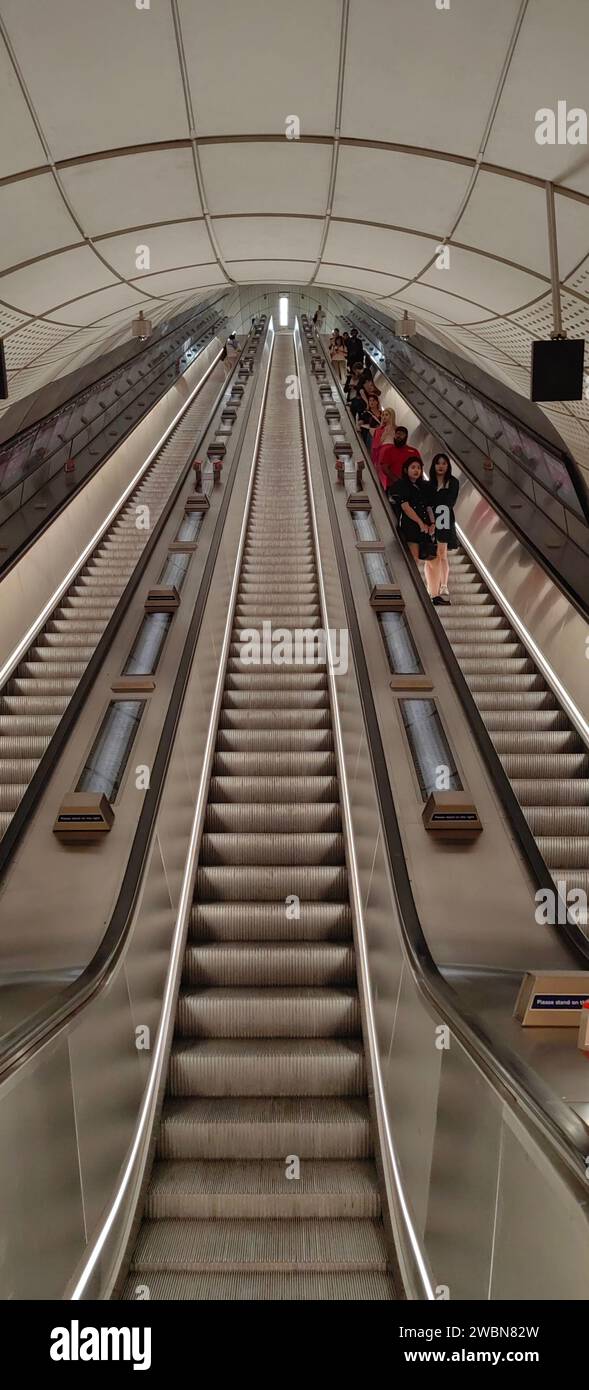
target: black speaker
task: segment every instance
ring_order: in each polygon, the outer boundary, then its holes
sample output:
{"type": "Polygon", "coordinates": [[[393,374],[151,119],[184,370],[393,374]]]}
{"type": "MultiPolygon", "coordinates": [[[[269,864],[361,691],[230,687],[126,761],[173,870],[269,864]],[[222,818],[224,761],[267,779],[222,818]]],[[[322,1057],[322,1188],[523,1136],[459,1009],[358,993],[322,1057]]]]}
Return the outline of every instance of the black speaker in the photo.
{"type": "Polygon", "coordinates": [[[8,399],[8,383],[4,345],[3,340],[0,340],[0,399],[8,399]]]}
{"type": "Polygon", "coordinates": [[[556,339],[544,341],[535,341],[532,346],[532,367],[531,400],[540,402],[578,400],[583,399],[584,353],[585,340],[556,339]]]}

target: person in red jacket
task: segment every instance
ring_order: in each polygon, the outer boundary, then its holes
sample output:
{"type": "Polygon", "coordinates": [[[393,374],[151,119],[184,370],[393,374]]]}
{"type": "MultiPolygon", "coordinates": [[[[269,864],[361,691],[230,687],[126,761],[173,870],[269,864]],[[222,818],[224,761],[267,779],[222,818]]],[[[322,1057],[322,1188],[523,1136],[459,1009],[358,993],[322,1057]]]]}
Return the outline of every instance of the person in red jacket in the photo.
{"type": "Polygon", "coordinates": [[[410,460],[422,461],[419,451],[407,443],[408,433],[406,427],[396,426],[394,434],[393,442],[379,445],[378,462],[379,473],[385,474],[387,478],[387,488],[398,482],[402,475],[403,465],[410,460]]]}

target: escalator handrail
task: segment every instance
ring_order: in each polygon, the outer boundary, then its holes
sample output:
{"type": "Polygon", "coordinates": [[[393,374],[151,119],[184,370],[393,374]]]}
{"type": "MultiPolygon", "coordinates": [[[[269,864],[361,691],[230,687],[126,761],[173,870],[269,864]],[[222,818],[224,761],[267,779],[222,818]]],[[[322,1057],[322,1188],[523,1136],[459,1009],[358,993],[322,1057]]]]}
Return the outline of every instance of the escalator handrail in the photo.
{"type": "MultiPolygon", "coordinates": [[[[43,515],[0,563],[0,581],[7,577],[11,570],[21,561],[28,551],[48,529],[73,498],[79,495],[120,447],[184,373],[171,382],[165,383],[158,391],[157,398],[149,402],[142,415],[132,420],[98,461],[81,476],[74,487],[69,487],[63,496],[56,498],[47,514],[43,515]]],[[[121,399],[121,409],[111,421],[106,422],[94,438],[99,439],[101,434],[120,418],[130,406],[121,399]]],[[[194,364],[214,339],[216,331],[225,320],[221,318],[211,326],[211,335],[190,366],[194,364]]],[[[37,469],[33,470],[2,495],[1,501],[33,475],[37,469]]],[[[0,524],[9,525],[13,517],[20,515],[31,499],[25,502],[0,524]]],[[[61,474],[58,468],[36,491],[41,491],[61,474]]],[[[169,364],[164,364],[158,378],[169,372],[169,364]]],[[[44,459],[37,464],[40,469],[48,460],[44,459]]]]}
{"type": "Polygon", "coordinates": [[[494,1088],[516,1111],[530,1119],[545,1152],[560,1162],[577,1183],[584,1182],[588,1211],[587,1160],[589,1153],[589,1132],[581,1118],[552,1092],[551,1088],[506,1047],[490,1037],[475,1015],[465,1008],[451,985],[444,979],[430,950],[420,919],[408,870],[360,628],[332,491],[332,481],[318,425],[316,400],[311,392],[311,405],[315,421],[325,492],[348,622],[349,632],[381,815],[382,831],[396,896],[403,939],[414,980],[420,991],[459,1039],[474,1062],[490,1080],[494,1088]]]}
{"type": "MultiPolygon", "coordinates": [[[[511,466],[533,483],[534,487],[540,489],[550,501],[558,503],[566,514],[570,515],[578,525],[589,522],[589,502],[582,489],[584,485],[576,479],[570,468],[570,458],[562,457],[553,450],[552,456],[565,467],[581,509],[582,516],[559,494],[558,489],[551,487],[506,444],[496,439],[490,442],[507,457],[511,466]]],[[[437,412],[442,414],[453,427],[459,429],[466,439],[480,449],[469,433],[469,429],[476,429],[489,441],[482,424],[470,420],[450,398],[444,398],[444,404],[438,400],[432,403],[436,405],[437,412]],[[459,416],[458,426],[443,405],[448,407],[459,416]]],[[[387,367],[394,365],[400,376],[406,378],[413,390],[427,397],[429,392],[436,391],[443,396],[436,382],[425,384],[419,377],[415,380],[415,369],[411,363],[399,363],[394,361],[386,363],[387,367]]],[[[465,395],[472,391],[467,382],[460,383],[459,379],[446,369],[442,368],[421,349],[412,344],[412,348],[436,370],[444,370],[448,376],[452,376],[457,386],[462,385],[465,395]]],[[[521,485],[511,477],[511,485],[518,488],[529,504],[533,500],[521,485]]],[[[570,542],[573,537],[552,519],[565,539],[570,542]]],[[[376,346],[371,336],[371,330],[364,329],[365,336],[376,346]]],[[[523,424],[514,422],[520,430],[524,429],[523,424]]],[[[543,450],[547,452],[546,444],[542,443],[543,450]]],[[[397,383],[393,382],[397,390],[400,389],[397,383]]],[[[389,356],[393,357],[394,349],[389,356]]]]}
{"type": "MultiPolygon", "coordinates": [[[[589,495],[584,478],[574,459],[563,444],[562,449],[546,439],[531,425],[521,420],[505,406],[500,406],[481,388],[458,376],[456,369],[439,363],[420,345],[412,344],[414,350],[434,369],[442,370],[454,378],[457,384],[462,384],[466,391],[480,397],[496,414],[505,416],[516,428],[529,434],[545,451],[564,464],[583,512],[586,523],[589,524],[589,495]]],[[[516,464],[552,497],[556,498],[565,509],[570,511],[565,502],[549,489],[514,455],[510,454],[516,464]]],[[[392,326],[380,321],[376,314],[363,310],[366,319],[395,336],[392,326]]],[[[353,307],[357,313],[357,305],[353,307]]]]}
{"type": "MultiPolygon", "coordinates": [[[[500,500],[486,488],[484,479],[479,477],[472,478],[467,466],[461,458],[460,465],[469,479],[501,517],[530,553],[538,564],[585,621],[589,618],[589,605],[586,598],[577,592],[565,576],[559,571],[545,552],[539,549],[529,531],[524,531],[514,516],[506,511],[500,500]]],[[[379,373],[408,403],[421,420],[418,410],[407,397],[407,392],[402,390],[397,381],[393,381],[386,371],[371,357],[374,367],[379,373]]],[[[574,547],[580,554],[585,554],[572,537],[558,529],[570,546],[574,547]]],[[[522,493],[528,503],[533,502],[527,493],[522,493]]],[[[533,479],[538,486],[542,486],[538,479],[533,479]]],[[[464,438],[469,439],[468,435],[462,430],[464,438]]],[[[547,491],[549,498],[554,495],[547,491]]],[[[430,424],[422,421],[430,429],[430,424]]],[[[435,429],[430,431],[435,435],[435,429]]]]}
{"type": "MultiPolygon", "coordinates": [[[[21,837],[42,793],[47,780],[57,763],[81,713],[88,694],[117,633],[133,595],[143,576],[179,494],[189,475],[193,456],[192,450],[186,463],[180,472],[158,519],[133,570],[54,733],[0,842],[0,881],[6,872],[21,837]]],[[[239,358],[221,386],[198,438],[197,448],[201,448],[239,363],[239,358]]],[[[185,415],[197,399],[208,377],[220,360],[219,350],[181,414],[185,415]]],[[[10,674],[0,688],[1,697],[10,674]]],[[[26,659],[26,653],[18,657],[18,663],[26,659]]],[[[120,511],[127,505],[128,498],[122,503],[120,511]]],[[[34,645],[36,638],[32,638],[30,645],[34,645]]],[[[57,606],[64,600],[62,594],[57,606]]]]}
{"type": "MultiPolygon", "coordinates": [[[[251,412],[254,393],[252,388],[245,413],[240,418],[234,454],[224,486],[224,490],[176,677],[133,841],[116,902],[104,934],[91,960],[78,977],[32,1016],[0,1039],[0,1081],[4,1082],[34,1053],[47,1044],[109,981],[126,944],[141,883],[174,739],[176,727],[221,543],[223,528],[232,495],[243,440],[251,412]]],[[[257,343],[258,352],[263,345],[269,326],[267,321],[257,343]]],[[[226,392],[228,376],[221,391],[226,392]]],[[[239,369],[240,356],[233,369],[239,369]]]]}
{"type": "MultiPolygon", "coordinates": [[[[134,357],[99,377],[93,382],[66,400],[57,408],[40,417],[32,424],[25,426],[0,443],[0,467],[3,452],[16,444],[30,436],[34,439],[39,429],[53,421],[57,423],[60,418],[78,405],[82,405],[95,394],[116,382],[123,375],[131,370],[146,353],[161,345],[164,352],[167,339],[172,338],[189,324],[195,324],[195,332],[199,327],[199,314],[192,312],[180,323],[175,324],[158,342],[147,346],[134,357]]],[[[207,306],[205,314],[201,311],[201,331],[212,334],[222,321],[222,316],[211,314],[210,310],[212,306],[207,306]]],[[[40,460],[35,467],[27,471],[8,488],[0,493],[2,499],[9,496],[14,489],[22,485],[41,464],[40,460]]],[[[47,463],[64,445],[59,445],[41,461],[47,463]]],[[[79,433],[83,433],[87,426],[82,426],[68,442],[72,443],[79,433]]],[[[167,363],[160,359],[155,365],[165,370],[167,363]]],[[[168,344],[168,357],[173,355],[168,344]]],[[[122,404],[121,411],[128,407],[122,404]]],[[[134,385],[141,386],[141,380],[134,385]]]]}
{"type": "MultiPolygon", "coordinates": [[[[476,743],[485,761],[497,792],[538,888],[555,893],[559,907],[555,929],[560,935],[560,927],[564,928],[563,933],[581,968],[589,968],[589,941],[572,915],[565,901],[558,890],[509,780],[448,637],[430,602],[414,564],[407,560],[408,574],[428,621],[439,649],[452,677],[476,743]]],[[[382,492],[371,456],[359,436],[358,443],[387,514],[392,515],[390,507],[382,492]]],[[[333,371],[327,352],[320,345],[336,386],[343,400],[342,384],[333,371]]],[[[528,549],[534,549],[529,538],[525,538],[528,549]]],[[[379,368],[380,375],[389,382],[387,375],[379,368]]],[[[346,413],[349,417],[348,406],[345,402],[346,413]]]]}

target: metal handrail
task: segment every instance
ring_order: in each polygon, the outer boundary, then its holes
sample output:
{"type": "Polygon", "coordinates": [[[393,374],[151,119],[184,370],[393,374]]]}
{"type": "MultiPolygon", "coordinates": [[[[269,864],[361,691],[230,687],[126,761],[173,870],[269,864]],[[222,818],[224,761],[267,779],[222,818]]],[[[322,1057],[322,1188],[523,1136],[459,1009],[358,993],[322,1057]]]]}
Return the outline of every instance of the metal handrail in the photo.
{"type": "MultiPolygon", "coordinates": [[[[71,400],[58,411],[45,417],[27,430],[0,445],[0,470],[3,462],[3,452],[8,458],[11,450],[31,435],[31,452],[23,465],[23,470],[5,490],[0,487],[0,499],[3,503],[14,492],[31,478],[40,468],[51,464],[51,460],[61,456],[70,458],[75,452],[77,439],[86,434],[91,425],[100,426],[90,438],[92,443],[143,394],[154,387],[169,370],[178,350],[178,344],[168,343],[159,359],[147,373],[120,393],[116,391],[116,381],[136,363],[125,363],[110,375],[71,400]],[[79,427],[71,436],[58,440],[53,449],[34,461],[34,444],[38,433],[53,423],[54,429],[62,417],[74,411],[100,392],[114,387],[116,399],[110,400],[101,413],[89,421],[81,421],[79,427]],[[109,412],[114,408],[116,413],[109,417],[109,412]]],[[[196,341],[204,334],[212,336],[223,320],[212,316],[209,322],[196,323],[190,339],[196,341]]],[[[133,419],[133,429],[137,424],[139,419],[133,419]]],[[[177,327],[173,331],[174,338],[179,332],[177,327]]],[[[122,436],[117,441],[117,447],[121,442],[122,436]]],[[[154,404],[151,400],[148,409],[154,404]]]]}
{"type": "MultiPolygon", "coordinates": [[[[531,425],[520,419],[504,405],[498,407],[497,402],[481,388],[473,385],[458,375],[456,369],[439,363],[426,352],[423,347],[413,344],[413,350],[417,353],[436,371],[443,371],[466,389],[474,398],[479,397],[497,414],[506,418],[517,429],[525,432],[539,444],[543,450],[564,464],[574,490],[582,509],[585,519],[589,524],[589,496],[584,479],[574,460],[565,447],[561,449],[545,438],[531,425]]],[[[380,319],[378,315],[362,307],[361,312],[368,321],[372,321],[377,327],[395,336],[392,325],[380,319]]],[[[511,454],[514,462],[551,496],[556,496],[534,473],[526,468],[522,460],[511,454]]],[[[568,510],[566,502],[558,498],[562,506],[568,510]]],[[[358,305],[353,305],[354,312],[359,313],[358,305]]]]}
{"type": "MultiPolygon", "coordinates": [[[[196,641],[200,627],[234,481],[240,446],[251,411],[251,398],[248,409],[240,423],[237,446],[211,541],[188,636],[156,755],[119,895],[105,933],[91,960],[78,977],[63,990],[54,1002],[49,1002],[34,1015],[0,1038],[0,1080],[5,1080],[35,1051],[49,1042],[109,979],[124,946],[146,856],[153,822],[156,814],[176,724],[177,712],[188,671],[188,657],[191,640],[196,641]]],[[[220,407],[218,398],[212,414],[220,407]]],[[[222,393],[228,388],[225,381],[222,393]]],[[[237,360],[234,371],[240,366],[237,360]]]]}
{"type": "Polygon", "coordinates": [[[352,646],[369,740],[374,776],[379,798],[384,841],[399,908],[401,929],[414,981],[420,991],[460,1040],[473,1061],[483,1071],[494,1087],[520,1115],[525,1115],[538,1131],[538,1137],[547,1155],[563,1165],[576,1182],[583,1181],[589,1209],[589,1187],[587,1181],[589,1154],[589,1130],[579,1116],[561,1101],[541,1079],[506,1046],[489,1037],[474,1014],[465,1008],[452,988],[443,977],[431,952],[422,928],[407,867],[396,808],[389,779],[381,733],[347,566],[346,555],[337,520],[327,459],[321,448],[327,504],[331,521],[352,646]]]}

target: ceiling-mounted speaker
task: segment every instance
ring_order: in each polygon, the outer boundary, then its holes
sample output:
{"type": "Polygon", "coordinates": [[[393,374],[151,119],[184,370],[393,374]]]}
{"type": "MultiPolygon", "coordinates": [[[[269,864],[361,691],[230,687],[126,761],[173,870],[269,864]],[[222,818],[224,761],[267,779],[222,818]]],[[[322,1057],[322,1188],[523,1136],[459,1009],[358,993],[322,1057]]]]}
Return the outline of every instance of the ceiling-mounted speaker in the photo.
{"type": "Polygon", "coordinates": [[[142,341],[148,338],[152,332],[152,321],[146,318],[141,310],[138,318],[132,322],[132,335],[142,341]]]}
{"type": "Polygon", "coordinates": [[[583,400],[584,372],[584,355],[585,343],[583,339],[576,340],[564,338],[536,341],[532,344],[531,391],[531,400],[541,402],[583,400]]]}
{"type": "Polygon", "coordinates": [[[8,399],[8,381],[4,346],[4,342],[0,339],[0,399],[8,399]]]}
{"type": "Polygon", "coordinates": [[[393,330],[398,337],[407,338],[416,334],[416,321],[410,317],[405,309],[402,320],[395,321],[393,325],[393,330]]]}

